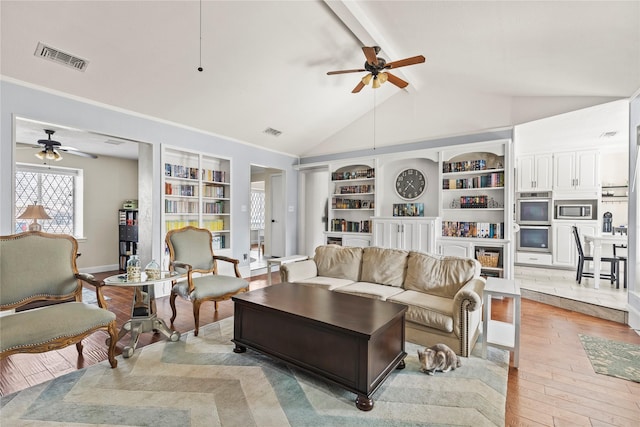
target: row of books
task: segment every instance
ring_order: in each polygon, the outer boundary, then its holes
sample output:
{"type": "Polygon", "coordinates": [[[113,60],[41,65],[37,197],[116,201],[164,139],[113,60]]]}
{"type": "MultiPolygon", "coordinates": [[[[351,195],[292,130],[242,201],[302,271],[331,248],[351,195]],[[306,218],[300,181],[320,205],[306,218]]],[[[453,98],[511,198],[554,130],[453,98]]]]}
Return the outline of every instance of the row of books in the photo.
{"type": "Polygon", "coordinates": [[[226,246],[226,236],[222,235],[213,235],[212,238],[212,248],[213,250],[217,250],[224,249],[226,246]]]}
{"type": "Polygon", "coordinates": [[[338,172],[332,172],[332,177],[331,179],[335,181],[340,180],[356,179],[371,178],[375,177],[375,168],[368,168],[366,169],[362,169],[354,171],[338,172]]]}
{"type": "Polygon", "coordinates": [[[490,174],[474,177],[455,179],[443,179],[443,189],[456,189],[479,188],[495,188],[504,187],[504,172],[495,172],[490,174]]]}
{"type": "Polygon", "coordinates": [[[204,169],[200,170],[199,168],[167,163],[165,163],[165,176],[169,177],[198,180],[200,177],[203,181],[218,182],[227,182],[227,178],[228,176],[226,171],[204,169]]]}
{"type": "Polygon", "coordinates": [[[198,186],[189,184],[173,184],[165,181],[165,195],[174,195],[190,197],[198,197],[198,186]]]}
{"type": "Polygon", "coordinates": [[[197,227],[199,226],[198,221],[199,220],[183,220],[180,219],[176,220],[166,220],[165,223],[165,227],[167,231],[182,228],[189,226],[197,227]]]}
{"type": "Polygon", "coordinates": [[[481,238],[504,239],[504,223],[473,222],[443,221],[442,224],[442,236],[449,237],[466,237],[481,238]]]}
{"type": "Polygon", "coordinates": [[[171,214],[174,213],[198,213],[198,201],[178,200],[165,200],[165,213],[171,214]]]}
{"type": "Polygon", "coordinates": [[[119,210],[119,225],[130,225],[128,226],[136,225],[138,224],[137,215],[137,211],[132,210],[128,211],[124,210],[119,210]]]}
{"type": "Polygon", "coordinates": [[[416,216],[420,217],[424,216],[424,203],[402,203],[400,204],[393,204],[393,216],[416,216]]]}
{"type": "Polygon", "coordinates": [[[217,186],[204,186],[203,189],[203,196],[205,197],[209,197],[224,198],[225,196],[224,192],[225,188],[226,187],[215,185],[217,186]]]}
{"type": "Polygon", "coordinates": [[[227,229],[225,226],[224,219],[220,218],[215,219],[207,220],[203,221],[203,227],[211,231],[222,231],[227,229]]]}
{"type": "Polygon", "coordinates": [[[488,208],[488,199],[489,199],[487,195],[478,195],[474,196],[460,196],[460,208],[488,208]]]}
{"type": "Polygon", "coordinates": [[[225,213],[225,202],[223,201],[217,201],[215,202],[207,202],[203,203],[203,213],[208,214],[216,214],[225,213]]]}
{"type": "Polygon", "coordinates": [[[332,198],[332,209],[374,209],[374,202],[370,200],[364,200],[344,198],[332,198]]]}
{"type": "Polygon", "coordinates": [[[374,186],[370,184],[366,184],[362,185],[357,185],[341,186],[337,193],[342,194],[349,194],[372,193],[374,190],[374,186]]]}
{"type": "Polygon", "coordinates": [[[443,173],[458,172],[469,171],[482,170],[486,170],[486,160],[478,159],[479,160],[474,160],[455,162],[451,162],[443,163],[443,173]]]}
{"type": "Polygon", "coordinates": [[[371,227],[371,220],[355,221],[348,221],[344,219],[333,219],[331,223],[331,231],[338,232],[353,232],[370,233],[371,227]]]}

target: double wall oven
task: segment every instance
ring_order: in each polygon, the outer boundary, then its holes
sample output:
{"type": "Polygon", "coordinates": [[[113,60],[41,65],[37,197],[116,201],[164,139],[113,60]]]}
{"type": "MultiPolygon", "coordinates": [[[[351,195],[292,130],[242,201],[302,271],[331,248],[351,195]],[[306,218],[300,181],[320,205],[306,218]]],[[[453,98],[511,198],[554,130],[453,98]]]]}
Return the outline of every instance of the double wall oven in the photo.
{"type": "Polygon", "coordinates": [[[518,193],[516,201],[516,222],[520,228],[517,234],[517,251],[528,252],[540,252],[551,253],[551,244],[552,240],[551,231],[551,223],[553,216],[553,209],[551,192],[526,192],[518,193]]]}

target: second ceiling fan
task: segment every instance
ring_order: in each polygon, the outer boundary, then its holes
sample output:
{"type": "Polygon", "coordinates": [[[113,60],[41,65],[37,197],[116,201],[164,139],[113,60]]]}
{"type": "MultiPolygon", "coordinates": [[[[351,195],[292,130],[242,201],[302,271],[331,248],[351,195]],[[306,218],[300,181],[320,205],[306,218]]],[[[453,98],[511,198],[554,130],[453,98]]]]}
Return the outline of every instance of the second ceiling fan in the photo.
{"type": "Polygon", "coordinates": [[[367,71],[370,74],[365,75],[352,91],[352,93],[357,93],[373,80],[372,87],[377,89],[383,83],[388,81],[400,88],[405,88],[409,83],[385,70],[400,68],[400,67],[417,64],[425,62],[425,57],[421,55],[411,57],[396,61],[387,62],[382,58],[376,57],[381,49],[378,45],[371,47],[362,47],[366,60],[362,69],[357,69],[333,71],[327,72],[328,75],[361,72],[367,71]]]}

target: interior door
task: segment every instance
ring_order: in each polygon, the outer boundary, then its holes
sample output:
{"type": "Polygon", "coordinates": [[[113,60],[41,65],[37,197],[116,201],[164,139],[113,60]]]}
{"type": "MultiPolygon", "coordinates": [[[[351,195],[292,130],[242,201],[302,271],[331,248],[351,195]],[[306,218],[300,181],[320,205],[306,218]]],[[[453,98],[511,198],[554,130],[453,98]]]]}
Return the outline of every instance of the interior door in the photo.
{"type": "Polygon", "coordinates": [[[272,257],[280,257],[285,256],[285,239],[284,218],[285,212],[284,189],[284,182],[282,174],[275,174],[270,177],[271,208],[270,211],[271,215],[270,251],[269,255],[272,257]]]}

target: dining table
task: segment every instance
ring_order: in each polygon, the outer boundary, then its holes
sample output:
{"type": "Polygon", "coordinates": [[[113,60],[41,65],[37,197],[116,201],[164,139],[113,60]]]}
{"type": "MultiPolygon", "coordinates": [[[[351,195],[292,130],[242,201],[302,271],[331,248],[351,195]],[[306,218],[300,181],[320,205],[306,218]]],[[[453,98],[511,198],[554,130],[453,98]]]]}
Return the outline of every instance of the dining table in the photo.
{"type": "Polygon", "coordinates": [[[599,233],[596,234],[586,233],[583,236],[586,245],[591,245],[592,249],[591,253],[593,257],[594,266],[593,270],[594,274],[594,288],[598,289],[600,282],[601,267],[602,249],[604,245],[628,245],[628,238],[627,234],[621,234],[599,233]]]}

